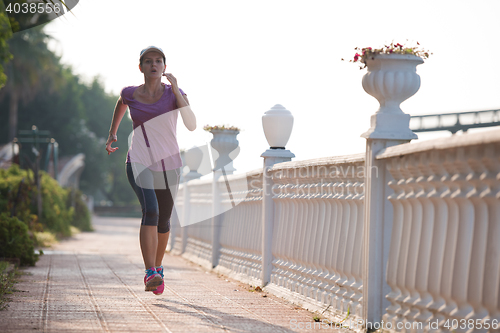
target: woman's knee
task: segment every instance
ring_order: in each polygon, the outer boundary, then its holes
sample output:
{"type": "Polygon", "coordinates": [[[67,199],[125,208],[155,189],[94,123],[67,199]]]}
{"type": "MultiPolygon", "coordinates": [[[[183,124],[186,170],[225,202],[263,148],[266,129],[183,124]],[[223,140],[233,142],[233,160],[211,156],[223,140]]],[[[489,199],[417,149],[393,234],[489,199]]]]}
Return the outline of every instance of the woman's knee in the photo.
{"type": "Polygon", "coordinates": [[[158,233],[166,233],[170,231],[170,225],[169,221],[166,223],[159,223],[158,226],[158,233]]]}
{"type": "Polygon", "coordinates": [[[166,216],[164,215],[160,215],[158,221],[158,233],[165,233],[169,231],[170,231],[170,215],[166,216]]]}
{"type": "Polygon", "coordinates": [[[150,209],[143,209],[143,214],[142,223],[140,224],[144,225],[157,226],[158,224],[159,216],[159,212],[157,208],[153,207],[150,209]]]}

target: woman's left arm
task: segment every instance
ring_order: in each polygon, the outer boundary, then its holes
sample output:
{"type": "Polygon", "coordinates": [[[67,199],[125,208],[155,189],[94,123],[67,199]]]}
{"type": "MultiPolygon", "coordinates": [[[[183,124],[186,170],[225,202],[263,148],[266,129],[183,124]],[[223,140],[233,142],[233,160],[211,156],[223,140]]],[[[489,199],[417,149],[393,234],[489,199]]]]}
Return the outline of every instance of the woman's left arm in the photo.
{"type": "Polygon", "coordinates": [[[176,78],[170,73],[164,73],[163,75],[167,77],[172,86],[172,90],[176,98],[177,107],[180,109],[181,116],[185,125],[188,130],[193,131],[196,129],[196,118],[194,114],[189,105],[189,102],[186,95],[182,95],[178,86],[176,78]]]}

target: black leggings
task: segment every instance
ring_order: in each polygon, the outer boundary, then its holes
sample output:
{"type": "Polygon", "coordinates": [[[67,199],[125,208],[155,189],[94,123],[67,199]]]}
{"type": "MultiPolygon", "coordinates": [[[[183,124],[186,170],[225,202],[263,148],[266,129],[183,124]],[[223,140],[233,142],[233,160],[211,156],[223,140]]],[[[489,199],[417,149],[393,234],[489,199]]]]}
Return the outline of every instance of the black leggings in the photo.
{"type": "Polygon", "coordinates": [[[145,169],[140,173],[136,167],[134,173],[134,166],[130,163],[126,163],[126,170],[128,179],[138,198],[142,209],[142,216],[141,225],[158,226],[158,233],[167,233],[170,229],[170,219],[174,206],[174,202],[177,192],[179,182],[180,168],[161,172],[156,172],[145,169]]]}

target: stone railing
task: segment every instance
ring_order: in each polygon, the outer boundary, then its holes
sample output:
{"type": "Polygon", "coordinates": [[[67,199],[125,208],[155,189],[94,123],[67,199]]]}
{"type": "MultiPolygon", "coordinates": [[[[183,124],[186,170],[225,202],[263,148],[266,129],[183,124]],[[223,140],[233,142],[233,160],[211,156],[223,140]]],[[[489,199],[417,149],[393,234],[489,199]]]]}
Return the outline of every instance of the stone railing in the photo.
{"type": "MultiPolygon", "coordinates": [[[[274,165],[267,174],[273,181],[272,198],[275,203],[274,212],[274,227],[270,236],[273,257],[270,281],[266,286],[270,291],[296,301],[310,309],[327,310],[331,314],[344,315],[348,312],[361,318],[362,280],[362,253],[364,154],[350,156],[327,158],[298,162],[287,162],[274,165]]],[[[247,183],[238,188],[246,188],[244,195],[234,195],[240,198],[233,208],[227,195],[220,198],[221,204],[228,206],[216,221],[204,220],[181,228],[172,228],[173,253],[179,253],[205,267],[211,268],[214,261],[216,270],[245,282],[257,285],[262,284],[262,215],[263,171],[256,171],[241,175],[232,175],[217,180],[217,187],[223,190],[227,183],[247,183]],[[182,232],[186,235],[183,243],[182,232]],[[215,252],[217,258],[211,260],[215,252]]],[[[188,211],[191,219],[195,213],[202,214],[210,211],[213,180],[192,180],[180,187],[177,205],[180,220],[188,211]],[[189,192],[189,197],[184,196],[186,187],[189,192]],[[187,208],[184,200],[188,201],[187,208]]]]}
{"type": "Polygon", "coordinates": [[[213,202],[212,195],[212,180],[204,180],[194,179],[180,185],[175,205],[179,220],[174,219],[171,223],[172,234],[171,239],[171,247],[174,253],[184,253],[192,260],[202,263],[211,261],[212,251],[212,232],[211,215],[213,202]],[[181,228],[178,220],[198,221],[197,222],[181,228]]]}
{"type": "Polygon", "coordinates": [[[272,196],[275,203],[274,226],[272,241],[273,256],[271,278],[267,288],[275,293],[296,301],[310,309],[323,310],[329,307],[329,312],[345,316],[346,312],[361,317],[362,279],[362,243],[364,192],[364,154],[321,159],[298,162],[287,162],[274,165],[268,174],[273,180],[272,196]]]}
{"type": "MultiPolygon", "coordinates": [[[[243,183],[248,186],[241,186],[246,194],[238,196],[241,198],[235,204],[234,208],[228,210],[220,216],[217,230],[219,233],[219,257],[215,260],[219,270],[237,278],[242,281],[246,281],[255,285],[259,284],[262,268],[261,244],[262,240],[262,228],[261,224],[262,208],[262,172],[257,171],[241,176],[229,176],[229,181],[237,181],[243,183]]],[[[224,205],[231,205],[230,200],[227,196],[221,200],[224,205]]],[[[218,186],[226,186],[225,181],[219,181],[218,186]]]]}
{"type": "Polygon", "coordinates": [[[172,235],[170,243],[170,247],[174,253],[182,253],[191,260],[208,267],[212,268],[213,257],[222,270],[225,268],[239,276],[241,280],[247,277],[260,278],[260,262],[261,224],[262,172],[257,171],[239,175],[230,175],[225,178],[219,178],[215,184],[220,194],[219,200],[220,210],[224,212],[214,220],[212,215],[214,202],[213,197],[213,192],[214,181],[210,179],[206,180],[190,180],[180,186],[176,203],[179,219],[189,220],[188,225],[181,228],[178,220],[174,218],[172,222],[172,235]],[[237,190],[231,193],[231,198],[226,190],[226,181],[230,181],[232,188],[237,190]]]}
{"type": "MultiPolygon", "coordinates": [[[[431,331],[438,326],[441,331],[466,331],[481,324],[494,327],[500,322],[500,131],[490,131],[410,144],[403,144],[385,148],[374,155],[377,178],[387,185],[378,196],[385,210],[381,219],[390,227],[388,237],[377,241],[387,245],[385,260],[379,259],[377,264],[384,275],[383,299],[379,299],[384,328],[390,331],[431,331]]],[[[351,320],[365,320],[366,297],[375,297],[363,289],[363,280],[367,278],[369,262],[364,261],[369,235],[363,232],[367,224],[365,210],[365,180],[369,179],[364,154],[274,164],[265,174],[259,170],[246,174],[217,178],[217,188],[224,189],[227,182],[246,184],[244,193],[233,203],[227,195],[220,198],[221,205],[226,207],[218,219],[206,218],[212,210],[213,180],[190,180],[187,184],[189,196],[185,195],[186,183],[179,190],[177,206],[181,220],[186,212],[202,221],[182,228],[172,227],[173,251],[209,268],[254,285],[263,285],[263,239],[271,239],[272,258],[270,276],[265,289],[312,310],[317,310],[337,318],[350,314],[351,320]],[[274,204],[272,218],[272,237],[263,234],[263,181],[266,176],[273,183],[270,195],[274,204]]]]}
{"type": "MultiPolygon", "coordinates": [[[[171,244],[173,251],[215,270],[256,285],[305,307],[336,319],[349,317],[348,325],[357,330],[382,330],[402,332],[499,331],[500,322],[500,130],[490,131],[410,144],[417,137],[409,128],[410,116],[401,111],[399,104],[419,90],[420,80],[415,68],[423,60],[412,55],[382,55],[367,59],[368,74],[363,77],[363,88],[380,101],[380,108],[371,118],[371,128],[361,136],[368,140],[363,154],[292,162],[293,154],[285,148],[293,122],[289,111],[278,104],[263,116],[263,126],[270,148],[263,153],[263,169],[242,175],[227,175],[220,163],[216,165],[212,180],[202,181],[188,177],[180,191],[177,207],[183,227],[172,223],[171,244]]],[[[229,152],[222,152],[223,145],[212,145],[228,161],[229,152]]],[[[227,150],[235,149],[234,137],[227,150]]]]}
{"type": "Polygon", "coordinates": [[[384,161],[393,178],[389,183],[394,192],[388,197],[394,208],[394,215],[386,279],[391,291],[387,296],[391,304],[383,318],[394,327],[418,328],[419,322],[424,330],[429,330],[429,324],[444,331],[464,332],[479,328],[478,322],[500,327],[500,131],[489,131],[420,143],[400,145],[388,148],[377,155],[377,159],[384,161]]]}

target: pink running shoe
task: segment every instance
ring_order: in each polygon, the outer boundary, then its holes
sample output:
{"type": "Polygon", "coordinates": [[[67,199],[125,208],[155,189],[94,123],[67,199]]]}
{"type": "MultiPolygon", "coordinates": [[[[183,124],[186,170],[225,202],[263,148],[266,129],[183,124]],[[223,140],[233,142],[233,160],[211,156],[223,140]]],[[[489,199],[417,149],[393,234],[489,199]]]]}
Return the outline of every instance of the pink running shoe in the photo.
{"type": "Polygon", "coordinates": [[[145,287],[145,291],[152,291],[156,290],[159,285],[163,283],[163,279],[161,275],[158,273],[154,267],[150,267],[152,268],[146,270],[146,275],[144,279],[145,287]]]}
{"type": "Polygon", "coordinates": [[[162,278],[162,282],[161,283],[156,289],[157,290],[153,290],[153,293],[156,295],[161,295],[164,291],[164,283],[163,279],[164,277],[163,270],[163,266],[159,266],[161,267],[156,268],[157,273],[159,273],[160,274],[162,278]]]}

